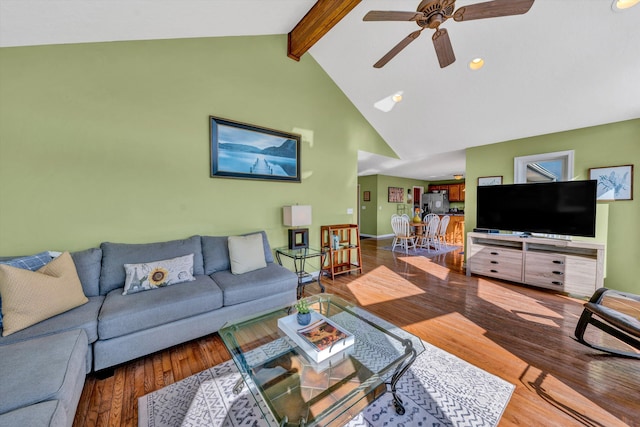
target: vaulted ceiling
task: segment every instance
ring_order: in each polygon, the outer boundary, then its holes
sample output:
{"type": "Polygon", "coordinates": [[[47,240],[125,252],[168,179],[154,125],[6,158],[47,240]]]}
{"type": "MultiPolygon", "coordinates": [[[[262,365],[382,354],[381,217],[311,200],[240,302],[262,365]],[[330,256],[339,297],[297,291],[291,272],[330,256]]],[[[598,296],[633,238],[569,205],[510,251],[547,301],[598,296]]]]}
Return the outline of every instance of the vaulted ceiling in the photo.
{"type": "MultiPolygon", "coordinates": [[[[371,10],[415,11],[420,0],[319,0],[319,15],[325,28],[310,28],[312,40],[297,53],[312,56],[400,157],[396,160],[362,152],[359,157],[359,175],[383,174],[429,180],[450,179],[454,173],[464,172],[464,149],[470,147],[631,119],[640,118],[640,5],[623,11],[613,11],[611,0],[537,0],[525,15],[457,22],[450,18],[441,28],[447,28],[457,61],[445,68],[439,68],[429,28],[381,69],[373,68],[373,64],[410,33],[418,29],[415,22],[364,22],[362,18],[371,10]],[[373,104],[400,91],[404,97],[389,113],[376,109],[373,104]],[[476,56],[484,58],[486,66],[477,71],[470,70],[467,63],[476,56]]],[[[135,0],[92,1],[83,0],[0,0],[0,46],[17,46],[107,41],[274,34],[289,34],[316,4],[315,0],[135,0]]],[[[474,0],[457,0],[456,8],[479,2],[474,0]]],[[[308,34],[292,33],[305,40],[308,34]]]]}

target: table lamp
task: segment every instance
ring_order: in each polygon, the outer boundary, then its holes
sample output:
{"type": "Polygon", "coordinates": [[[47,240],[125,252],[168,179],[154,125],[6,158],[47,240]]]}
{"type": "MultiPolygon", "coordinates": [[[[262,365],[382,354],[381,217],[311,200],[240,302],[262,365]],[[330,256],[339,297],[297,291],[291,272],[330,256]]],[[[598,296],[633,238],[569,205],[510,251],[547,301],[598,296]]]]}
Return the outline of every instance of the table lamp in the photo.
{"type": "MultiPolygon", "coordinates": [[[[312,224],[312,207],[309,205],[294,205],[292,206],[284,206],[283,211],[284,225],[292,227],[298,227],[312,224]]],[[[289,249],[297,249],[308,248],[308,240],[309,232],[308,228],[290,228],[288,231],[288,243],[289,249]]]]}

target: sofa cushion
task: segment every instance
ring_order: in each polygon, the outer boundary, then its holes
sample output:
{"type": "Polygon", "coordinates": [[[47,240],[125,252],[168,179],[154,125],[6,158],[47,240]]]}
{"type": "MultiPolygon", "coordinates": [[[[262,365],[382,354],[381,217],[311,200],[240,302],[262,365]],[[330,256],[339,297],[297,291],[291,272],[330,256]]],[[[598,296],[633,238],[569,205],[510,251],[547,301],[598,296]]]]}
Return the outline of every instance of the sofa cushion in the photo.
{"type": "Polygon", "coordinates": [[[282,292],[288,291],[297,287],[297,278],[296,274],[285,268],[275,263],[269,263],[267,267],[240,275],[233,275],[230,270],[216,272],[211,275],[213,279],[219,286],[222,290],[224,294],[224,306],[229,306],[249,301],[255,300],[282,292]]]}
{"type": "Polygon", "coordinates": [[[125,244],[104,242],[100,245],[103,253],[100,281],[100,294],[105,295],[114,289],[123,287],[125,282],[125,273],[124,264],[143,263],[163,260],[190,254],[194,254],[194,275],[200,275],[204,274],[200,236],[193,236],[187,239],[144,244],[125,244]]]}
{"type": "Polygon", "coordinates": [[[12,426],[37,426],[60,427],[66,427],[72,424],[66,417],[66,413],[61,402],[57,400],[43,402],[14,410],[0,415],[0,426],[7,427],[12,426]]]}
{"type": "MultiPolygon", "coordinates": [[[[204,262],[204,274],[209,275],[217,271],[230,270],[230,265],[228,245],[228,236],[202,236],[202,250],[204,262]]],[[[274,263],[273,255],[265,231],[260,231],[263,237],[263,245],[265,260],[268,263],[274,263]]],[[[246,235],[256,233],[247,233],[246,235]]]]}
{"type": "Polygon", "coordinates": [[[8,412],[21,407],[51,400],[61,400],[66,412],[75,412],[76,398],[81,392],[86,370],[87,337],[83,330],[74,330],[62,333],[25,341],[5,346],[0,346],[0,379],[0,397],[0,413],[8,412]]]}
{"type": "MultiPolygon", "coordinates": [[[[32,255],[17,257],[4,257],[0,258],[0,264],[7,265],[31,271],[35,271],[47,264],[52,260],[52,257],[48,251],[32,255]]],[[[2,323],[1,298],[0,296],[0,327],[2,327],[2,323]]]]}
{"type": "Polygon", "coordinates": [[[231,272],[234,274],[242,274],[266,267],[266,263],[262,244],[263,238],[262,234],[257,233],[244,236],[229,236],[228,241],[230,265],[231,272]]]}
{"type": "Polygon", "coordinates": [[[14,267],[32,271],[36,271],[44,266],[50,262],[53,258],[49,252],[45,251],[37,254],[25,256],[16,257],[12,258],[4,258],[0,260],[0,264],[9,265],[14,267]]]}
{"type": "Polygon", "coordinates": [[[98,296],[99,295],[99,283],[102,258],[102,251],[98,248],[91,248],[85,250],[71,253],[84,293],[87,297],[98,296]]]}
{"type": "Polygon", "coordinates": [[[123,295],[135,293],[195,280],[193,274],[193,253],[185,256],[150,263],[132,264],[124,264],[126,276],[123,295]]]}
{"type": "Polygon", "coordinates": [[[89,297],[87,303],[68,311],[43,321],[5,337],[0,337],[0,345],[18,342],[37,337],[45,336],[76,329],[83,329],[87,335],[89,343],[95,342],[98,338],[98,315],[105,297],[103,296],[98,296],[94,297],[89,297]]]}
{"type": "Polygon", "coordinates": [[[87,298],[84,294],[72,259],[69,253],[65,252],[57,258],[35,272],[8,266],[0,265],[0,292],[3,297],[3,337],[88,302],[87,298]]]}
{"type": "Polygon", "coordinates": [[[101,340],[117,337],[164,324],[220,308],[223,302],[222,291],[209,276],[195,276],[195,280],[177,285],[160,288],[152,292],[143,292],[126,295],[122,295],[122,288],[113,290],[107,295],[100,311],[98,326],[98,333],[101,340]]]}

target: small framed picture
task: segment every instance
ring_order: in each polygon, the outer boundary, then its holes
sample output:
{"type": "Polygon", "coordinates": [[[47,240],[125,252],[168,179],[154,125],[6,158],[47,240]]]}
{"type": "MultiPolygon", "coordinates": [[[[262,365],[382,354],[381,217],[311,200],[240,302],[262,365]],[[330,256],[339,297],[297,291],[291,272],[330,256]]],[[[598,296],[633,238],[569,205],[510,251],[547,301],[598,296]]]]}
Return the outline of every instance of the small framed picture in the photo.
{"type": "Polygon", "coordinates": [[[404,201],[404,189],[400,187],[388,187],[388,202],[391,203],[403,203],[404,201]]]}
{"type": "Polygon", "coordinates": [[[597,200],[602,201],[633,200],[633,165],[616,166],[595,168],[589,168],[589,177],[593,180],[597,180],[597,200]]]}
{"type": "Polygon", "coordinates": [[[502,182],[503,176],[487,176],[483,177],[478,177],[478,186],[502,185],[502,182]]]}
{"type": "Polygon", "coordinates": [[[364,191],[363,194],[363,201],[370,201],[371,198],[370,191],[364,191]]]}

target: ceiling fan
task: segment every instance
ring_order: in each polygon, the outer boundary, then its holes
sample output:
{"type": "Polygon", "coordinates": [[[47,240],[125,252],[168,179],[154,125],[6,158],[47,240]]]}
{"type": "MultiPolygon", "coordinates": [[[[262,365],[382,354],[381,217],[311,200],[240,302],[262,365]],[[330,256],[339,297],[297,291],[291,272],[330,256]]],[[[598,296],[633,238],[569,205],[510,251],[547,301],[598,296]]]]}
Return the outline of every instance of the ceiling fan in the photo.
{"type": "Polygon", "coordinates": [[[461,7],[454,11],[456,0],[422,0],[418,6],[417,12],[391,11],[370,11],[364,16],[363,21],[414,21],[421,28],[413,32],[402,40],[378,61],[374,64],[374,68],[381,68],[421,34],[424,29],[428,28],[437,30],[431,35],[441,69],[455,62],[455,57],[448,33],[445,28],[440,28],[441,24],[451,18],[455,21],[463,21],[524,14],[531,8],[535,0],[495,0],[461,7]]]}

